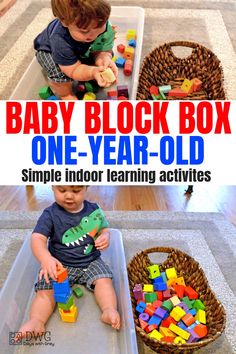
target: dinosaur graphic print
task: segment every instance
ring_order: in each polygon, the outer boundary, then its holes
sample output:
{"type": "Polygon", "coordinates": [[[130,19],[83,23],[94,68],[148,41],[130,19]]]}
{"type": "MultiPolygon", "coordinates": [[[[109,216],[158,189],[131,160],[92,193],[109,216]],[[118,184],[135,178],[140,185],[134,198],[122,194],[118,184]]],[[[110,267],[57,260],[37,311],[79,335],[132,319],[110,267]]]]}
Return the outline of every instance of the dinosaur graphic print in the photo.
{"type": "Polygon", "coordinates": [[[69,247],[73,246],[74,247],[78,245],[83,247],[83,254],[88,255],[93,249],[94,245],[91,241],[91,237],[96,240],[98,233],[104,226],[103,226],[105,218],[102,210],[101,211],[100,207],[87,216],[83,217],[78,225],[69,229],[65,231],[62,237],[62,243],[69,247]]]}

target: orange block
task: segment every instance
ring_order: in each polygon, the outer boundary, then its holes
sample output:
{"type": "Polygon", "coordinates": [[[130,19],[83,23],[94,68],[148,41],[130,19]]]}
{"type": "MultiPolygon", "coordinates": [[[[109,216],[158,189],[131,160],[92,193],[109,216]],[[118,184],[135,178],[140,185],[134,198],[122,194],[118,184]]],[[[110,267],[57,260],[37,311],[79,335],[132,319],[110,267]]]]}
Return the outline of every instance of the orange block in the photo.
{"type": "Polygon", "coordinates": [[[196,325],[193,329],[196,334],[201,338],[205,337],[207,335],[208,331],[207,326],[203,324],[200,324],[196,325]]]}
{"type": "Polygon", "coordinates": [[[193,84],[193,92],[196,92],[200,90],[202,86],[202,81],[197,78],[195,78],[191,80],[193,84]]]}
{"type": "Polygon", "coordinates": [[[169,342],[169,343],[174,342],[174,339],[176,338],[172,337],[166,337],[168,336],[161,338],[162,341],[169,342]]]}
{"type": "Polygon", "coordinates": [[[190,314],[187,314],[181,319],[187,327],[194,323],[195,322],[195,318],[190,314]]]}
{"type": "Polygon", "coordinates": [[[173,97],[187,97],[188,95],[188,93],[181,90],[181,88],[177,88],[173,89],[168,92],[168,96],[173,97]]]}
{"type": "Polygon", "coordinates": [[[68,273],[66,268],[62,267],[63,268],[57,268],[57,282],[60,283],[67,279],[68,277],[68,273]]]}

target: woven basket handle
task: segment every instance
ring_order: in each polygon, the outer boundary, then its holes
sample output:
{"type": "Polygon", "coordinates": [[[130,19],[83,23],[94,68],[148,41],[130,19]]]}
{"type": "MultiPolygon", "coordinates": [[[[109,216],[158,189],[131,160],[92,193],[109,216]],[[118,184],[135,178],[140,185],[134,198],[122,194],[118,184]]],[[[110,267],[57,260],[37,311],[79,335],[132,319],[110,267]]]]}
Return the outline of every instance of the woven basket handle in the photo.
{"type": "Polygon", "coordinates": [[[170,253],[174,251],[176,249],[169,247],[154,247],[152,248],[146,249],[142,251],[144,254],[157,253],[170,253]]]}
{"type": "MultiPolygon", "coordinates": [[[[172,55],[176,58],[177,58],[175,54],[173,52],[172,47],[186,47],[194,49],[200,46],[198,45],[200,44],[194,43],[196,42],[180,41],[172,41],[174,42],[169,42],[168,44],[169,48],[172,53],[172,55]]],[[[194,51],[192,51],[192,53],[186,57],[186,59],[190,59],[194,54],[194,51]]]]}

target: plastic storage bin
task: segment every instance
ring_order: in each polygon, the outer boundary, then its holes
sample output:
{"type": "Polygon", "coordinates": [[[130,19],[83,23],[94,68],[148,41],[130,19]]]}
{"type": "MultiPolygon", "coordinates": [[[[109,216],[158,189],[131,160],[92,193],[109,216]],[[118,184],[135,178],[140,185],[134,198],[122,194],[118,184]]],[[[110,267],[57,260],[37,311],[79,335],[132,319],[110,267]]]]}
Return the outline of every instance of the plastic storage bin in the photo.
{"type": "MultiPolygon", "coordinates": [[[[118,84],[121,85],[128,85],[130,99],[136,99],[140,63],[142,47],[144,23],[144,10],[140,7],[130,7],[112,7],[111,16],[111,21],[113,25],[117,26],[117,32],[118,36],[115,42],[114,49],[114,53],[117,54],[116,46],[121,43],[127,45],[126,35],[127,29],[135,29],[137,36],[137,45],[135,49],[135,55],[132,76],[128,77],[124,76],[122,69],[119,69],[118,84]]],[[[47,82],[40,66],[35,58],[34,58],[10,97],[11,100],[24,100],[39,99],[38,92],[40,87],[47,85],[47,82]]],[[[100,99],[105,99],[106,95],[103,89],[104,94],[97,97],[100,99]]],[[[115,89],[115,84],[108,89],[110,90],[115,89]]]]}
{"type": "Polygon", "coordinates": [[[125,258],[121,233],[117,230],[111,228],[111,240],[109,249],[102,252],[102,256],[106,263],[108,263],[112,270],[114,275],[113,281],[118,300],[118,307],[121,315],[122,323],[121,330],[117,331],[106,325],[100,321],[100,311],[91,292],[85,291],[84,297],[77,299],[75,298],[79,313],[78,318],[76,323],[66,323],[61,320],[57,308],[55,310],[46,327],[47,332],[47,339],[32,341],[32,345],[21,344],[16,345],[10,344],[12,333],[18,330],[22,322],[26,320],[33,293],[33,285],[37,277],[39,266],[38,262],[34,258],[30,249],[30,234],[26,239],[14,263],[0,294],[0,338],[1,348],[0,352],[6,354],[18,353],[63,354],[67,353],[74,354],[90,354],[94,353],[101,354],[137,354],[138,352],[130,298],[126,266],[125,258]]]}

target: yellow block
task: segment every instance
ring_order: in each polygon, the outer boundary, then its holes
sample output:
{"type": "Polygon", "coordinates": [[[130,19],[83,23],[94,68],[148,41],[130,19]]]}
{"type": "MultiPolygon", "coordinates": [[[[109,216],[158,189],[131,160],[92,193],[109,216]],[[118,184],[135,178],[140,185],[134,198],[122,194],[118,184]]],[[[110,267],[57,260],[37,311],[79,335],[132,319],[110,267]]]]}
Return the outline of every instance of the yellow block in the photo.
{"type": "Polygon", "coordinates": [[[187,313],[180,307],[178,306],[174,308],[173,308],[171,312],[170,311],[170,316],[176,320],[177,322],[181,320],[180,319],[187,313]]]}
{"type": "Polygon", "coordinates": [[[96,100],[96,95],[92,92],[88,92],[84,94],[83,99],[84,100],[96,100]]]}
{"type": "Polygon", "coordinates": [[[156,330],[154,330],[150,333],[149,334],[150,337],[154,339],[161,340],[159,339],[163,338],[163,335],[155,329],[156,330]]]}
{"type": "Polygon", "coordinates": [[[175,333],[179,336],[186,340],[188,340],[190,336],[190,335],[191,334],[177,326],[172,323],[171,323],[169,327],[170,330],[175,333]]]}
{"type": "Polygon", "coordinates": [[[132,29],[128,29],[126,34],[126,38],[128,41],[132,39],[136,39],[136,30],[132,29]]]}
{"type": "Polygon", "coordinates": [[[143,287],[143,292],[154,292],[154,286],[151,284],[144,284],[143,287]]]}
{"type": "Polygon", "coordinates": [[[193,82],[187,79],[184,79],[184,80],[181,86],[181,90],[188,93],[192,90],[193,82]]]}
{"type": "Polygon", "coordinates": [[[181,343],[186,343],[186,340],[178,336],[178,338],[177,336],[174,340],[174,343],[179,344],[179,343],[183,344],[181,343]]]}
{"type": "Polygon", "coordinates": [[[66,311],[60,308],[59,307],[59,312],[62,320],[65,322],[76,322],[76,321],[78,314],[78,310],[76,306],[74,304],[70,309],[69,311],[66,311]]]}
{"type": "Polygon", "coordinates": [[[116,78],[112,70],[110,69],[112,68],[107,68],[105,71],[101,72],[101,75],[104,80],[110,83],[114,82],[116,79],[116,78]]]}
{"type": "Polygon", "coordinates": [[[132,47],[128,47],[130,46],[126,47],[124,51],[123,56],[125,59],[129,59],[133,60],[134,56],[134,48],[132,47]]]}
{"type": "Polygon", "coordinates": [[[165,270],[167,278],[168,279],[170,279],[177,278],[177,274],[175,268],[173,267],[171,268],[169,268],[165,270]]]}
{"type": "Polygon", "coordinates": [[[196,316],[195,314],[195,319],[199,321],[200,323],[205,324],[206,324],[206,312],[203,310],[199,309],[197,312],[196,316]]]}
{"type": "Polygon", "coordinates": [[[165,337],[176,337],[176,336],[169,328],[165,327],[159,327],[159,332],[165,337]]]}

